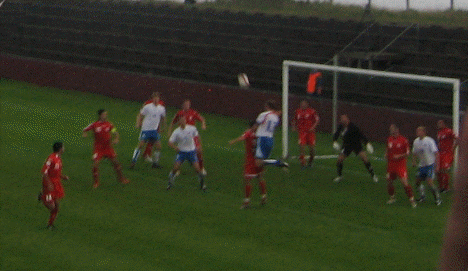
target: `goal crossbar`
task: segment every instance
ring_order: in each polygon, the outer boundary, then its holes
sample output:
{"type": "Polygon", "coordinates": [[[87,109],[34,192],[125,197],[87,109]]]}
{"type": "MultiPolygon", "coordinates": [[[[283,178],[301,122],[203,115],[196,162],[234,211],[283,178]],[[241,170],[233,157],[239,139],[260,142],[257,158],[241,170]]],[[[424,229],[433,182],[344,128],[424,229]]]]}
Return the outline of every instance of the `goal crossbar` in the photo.
{"type": "MultiPolygon", "coordinates": [[[[282,125],[282,138],[283,150],[282,157],[284,158],[288,157],[289,151],[288,139],[289,125],[288,121],[289,99],[289,73],[290,67],[306,69],[310,69],[328,71],[334,72],[333,95],[333,131],[336,131],[337,107],[337,101],[338,97],[337,92],[337,77],[339,73],[345,73],[381,77],[401,79],[423,82],[441,83],[449,85],[452,85],[453,89],[452,119],[453,123],[453,131],[457,136],[459,133],[459,122],[460,114],[459,110],[460,102],[460,80],[461,79],[410,74],[391,72],[363,69],[337,66],[335,60],[335,65],[328,65],[286,60],[283,61],[282,76],[282,116],[283,120],[282,125]]],[[[455,161],[454,168],[456,167],[456,159],[455,161]]]]}

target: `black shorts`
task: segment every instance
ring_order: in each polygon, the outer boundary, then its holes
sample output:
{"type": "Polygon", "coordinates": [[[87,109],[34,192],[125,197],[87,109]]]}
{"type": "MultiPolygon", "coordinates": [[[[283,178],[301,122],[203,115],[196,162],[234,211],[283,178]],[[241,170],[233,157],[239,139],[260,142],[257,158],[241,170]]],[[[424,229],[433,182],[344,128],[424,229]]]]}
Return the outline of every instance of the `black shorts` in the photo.
{"type": "Polygon", "coordinates": [[[346,157],[348,156],[353,152],[357,155],[362,151],[363,151],[362,145],[360,144],[358,145],[348,145],[344,146],[340,153],[344,154],[346,157]]]}

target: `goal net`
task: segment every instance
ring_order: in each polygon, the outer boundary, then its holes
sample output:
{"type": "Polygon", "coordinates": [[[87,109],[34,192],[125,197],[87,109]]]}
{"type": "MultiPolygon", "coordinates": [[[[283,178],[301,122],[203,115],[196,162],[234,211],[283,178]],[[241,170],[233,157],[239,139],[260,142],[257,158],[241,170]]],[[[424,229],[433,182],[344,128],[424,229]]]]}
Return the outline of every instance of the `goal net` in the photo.
{"type": "MultiPolygon", "coordinates": [[[[361,103],[359,97],[372,99],[374,94],[372,88],[381,90],[385,88],[398,90],[402,93],[385,93],[388,97],[387,102],[399,95],[400,100],[394,100],[394,104],[383,105],[392,108],[419,111],[425,111],[429,113],[434,113],[431,108],[431,102],[442,104],[441,100],[445,100],[446,108],[440,107],[444,111],[439,114],[452,115],[452,124],[454,133],[458,135],[459,129],[460,85],[460,79],[408,74],[338,66],[336,59],[334,65],[328,65],[284,60],[282,71],[282,120],[289,120],[289,95],[299,90],[305,95],[305,86],[304,82],[310,72],[319,72],[323,74],[323,87],[327,97],[332,100],[332,132],[337,128],[338,96],[345,98],[350,95],[355,103],[361,103]],[[412,99],[405,97],[405,94],[415,96],[420,98],[412,99]],[[409,107],[404,101],[413,102],[414,108],[409,107]],[[429,107],[423,108],[424,103],[429,107]],[[426,103],[418,101],[428,101],[426,103]]],[[[282,157],[286,159],[289,155],[289,121],[282,121],[282,157]]],[[[379,97],[385,98],[385,94],[379,97]]]]}

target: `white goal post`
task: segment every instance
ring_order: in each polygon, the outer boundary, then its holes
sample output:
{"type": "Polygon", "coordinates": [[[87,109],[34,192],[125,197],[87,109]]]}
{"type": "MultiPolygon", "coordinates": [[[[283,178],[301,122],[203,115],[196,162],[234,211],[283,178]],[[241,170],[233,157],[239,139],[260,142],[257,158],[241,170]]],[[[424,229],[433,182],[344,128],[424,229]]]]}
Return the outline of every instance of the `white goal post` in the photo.
{"type": "MultiPolygon", "coordinates": [[[[282,85],[283,89],[282,94],[282,148],[282,155],[283,159],[287,158],[289,153],[288,136],[289,122],[288,124],[289,98],[289,74],[290,68],[296,68],[314,70],[330,71],[334,73],[333,88],[333,131],[335,131],[337,126],[338,94],[338,73],[346,73],[358,75],[363,75],[399,79],[404,79],[423,82],[441,83],[453,86],[453,102],[452,107],[453,129],[454,133],[458,135],[459,133],[459,123],[460,89],[460,79],[420,75],[389,72],[365,69],[342,67],[337,65],[337,58],[335,57],[334,65],[326,65],[322,64],[293,61],[287,60],[283,61],[282,76],[282,85]]],[[[454,169],[456,166],[456,160],[455,158],[454,169]]]]}

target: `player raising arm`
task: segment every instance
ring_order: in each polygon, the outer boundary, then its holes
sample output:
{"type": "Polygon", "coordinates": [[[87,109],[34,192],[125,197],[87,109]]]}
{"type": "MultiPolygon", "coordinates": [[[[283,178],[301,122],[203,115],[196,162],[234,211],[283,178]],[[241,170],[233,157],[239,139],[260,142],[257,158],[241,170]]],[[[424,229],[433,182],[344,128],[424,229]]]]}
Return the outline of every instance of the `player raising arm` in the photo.
{"type": "Polygon", "coordinates": [[[389,129],[390,131],[390,135],[387,140],[387,147],[385,156],[387,160],[387,190],[390,198],[386,204],[392,204],[396,201],[395,194],[395,189],[393,183],[396,178],[399,178],[402,184],[409,199],[411,205],[414,209],[416,207],[416,203],[413,194],[412,187],[408,184],[407,163],[407,158],[410,153],[410,149],[408,140],[403,136],[399,133],[399,128],[395,124],[391,124],[389,129]]]}
{"type": "MultiPolygon", "coordinates": [[[[177,112],[169,126],[168,132],[169,136],[172,133],[173,125],[177,124],[181,117],[185,117],[186,125],[196,126],[196,123],[199,122],[201,123],[201,129],[204,130],[206,129],[206,122],[204,118],[195,110],[191,108],[191,101],[187,99],[183,102],[181,110],[177,112]]],[[[200,135],[195,138],[196,153],[198,162],[202,171],[206,176],[206,171],[204,167],[203,153],[200,135]]]]}
{"type": "Polygon", "coordinates": [[[413,153],[412,162],[414,168],[417,164],[417,160],[419,160],[415,186],[419,189],[420,197],[417,201],[421,202],[425,201],[425,193],[423,183],[421,182],[426,181],[430,187],[434,197],[436,205],[440,205],[442,202],[440,198],[439,192],[436,186],[433,182],[435,176],[435,172],[438,171],[438,150],[435,141],[430,137],[426,135],[426,127],[421,126],[416,129],[417,138],[414,140],[412,152],[413,153]]]}
{"type": "Polygon", "coordinates": [[[342,178],[343,161],[353,152],[363,161],[366,168],[370,174],[374,182],[378,182],[378,178],[375,174],[371,164],[368,159],[366,152],[363,150],[362,143],[366,144],[368,152],[372,153],[373,149],[372,145],[368,142],[367,138],[362,134],[358,127],[351,122],[350,121],[347,115],[340,115],[340,124],[337,130],[334,134],[333,139],[333,146],[335,150],[341,150],[337,160],[337,170],[338,176],[334,180],[334,182],[340,182],[342,178]],[[344,142],[341,149],[337,141],[340,136],[344,142]]]}
{"type": "Polygon", "coordinates": [[[104,157],[110,160],[113,166],[119,181],[124,184],[129,183],[129,180],[124,177],[121,166],[117,159],[117,155],[114,150],[113,145],[119,143],[119,135],[113,124],[108,121],[108,114],[106,110],[100,109],[98,112],[98,121],[95,122],[83,129],[83,137],[87,137],[88,130],[94,132],[94,149],[92,158],[93,162],[92,174],[93,176],[93,188],[97,188],[100,184],[99,177],[99,166],[100,162],[104,157]]]}
{"type": "Polygon", "coordinates": [[[171,135],[168,143],[170,147],[174,149],[177,153],[175,162],[172,170],[169,175],[169,179],[168,183],[167,190],[171,189],[174,185],[176,173],[180,168],[181,164],[185,161],[190,162],[196,171],[198,175],[200,183],[200,189],[206,190],[204,176],[198,162],[196,154],[195,138],[198,136],[198,132],[195,126],[187,125],[186,119],[183,115],[179,120],[180,125],[171,135]]]}
{"type": "Polygon", "coordinates": [[[312,166],[315,154],[315,150],[316,136],[315,134],[316,128],[319,122],[319,115],[314,109],[310,107],[307,100],[302,100],[300,104],[300,108],[297,109],[292,124],[293,130],[297,130],[299,139],[300,153],[300,161],[303,168],[306,166],[305,153],[305,149],[307,145],[309,149],[309,159],[307,164],[309,167],[312,166]]]}
{"type": "Polygon", "coordinates": [[[69,177],[65,175],[62,175],[62,161],[61,157],[64,151],[63,142],[55,142],[53,145],[53,152],[47,159],[42,168],[42,191],[39,196],[39,198],[47,209],[49,209],[50,213],[49,220],[47,226],[48,229],[55,229],[54,222],[58,213],[60,200],[64,197],[64,190],[62,185],[61,180],[69,180],[69,177]]]}
{"type": "Polygon", "coordinates": [[[448,128],[443,120],[439,120],[437,123],[438,133],[437,131],[437,136],[439,151],[439,170],[437,173],[437,178],[439,185],[440,192],[445,192],[449,190],[449,180],[450,178],[449,171],[452,165],[454,157],[454,151],[457,145],[457,137],[454,133],[452,129],[448,128]]]}
{"type": "Polygon", "coordinates": [[[229,141],[230,146],[231,145],[244,140],[245,148],[245,155],[244,174],[245,196],[243,204],[240,209],[242,209],[250,207],[250,200],[252,187],[251,184],[251,180],[258,177],[259,183],[260,192],[261,200],[261,205],[265,205],[267,198],[266,183],[263,177],[263,167],[258,167],[255,162],[256,137],[255,135],[256,127],[255,120],[249,124],[249,129],[245,131],[242,135],[237,138],[229,141]]]}
{"type": "Polygon", "coordinates": [[[141,151],[141,148],[146,144],[153,144],[157,147],[153,155],[152,164],[153,162],[152,168],[162,168],[159,164],[160,155],[161,147],[160,139],[160,135],[165,127],[165,116],[166,114],[165,107],[160,104],[160,98],[159,93],[155,92],[152,97],[153,97],[153,102],[144,106],[140,111],[140,112],[137,116],[136,123],[136,127],[141,129],[141,131],[138,146],[134,151],[130,168],[133,169],[135,166],[141,151]]]}

